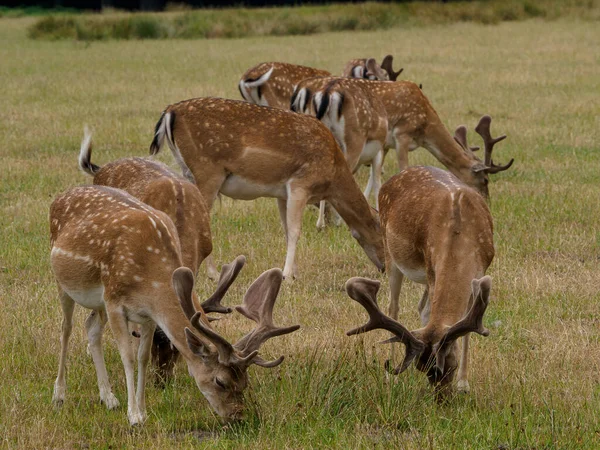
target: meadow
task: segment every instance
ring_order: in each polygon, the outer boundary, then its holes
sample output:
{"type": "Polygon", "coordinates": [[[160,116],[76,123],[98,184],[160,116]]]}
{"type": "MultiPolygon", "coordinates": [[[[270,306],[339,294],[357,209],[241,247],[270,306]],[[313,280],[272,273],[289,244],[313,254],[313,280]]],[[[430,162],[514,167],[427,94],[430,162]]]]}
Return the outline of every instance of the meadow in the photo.
{"type": "MultiPolygon", "coordinates": [[[[330,33],[298,37],[259,37],[227,40],[35,41],[26,37],[33,18],[0,19],[2,107],[0,113],[0,447],[8,448],[168,448],[197,446],[215,448],[495,448],[600,448],[600,54],[598,22],[566,19],[549,22],[539,19],[491,25],[460,23],[378,31],[330,33]],[[287,356],[278,369],[251,368],[246,422],[222,427],[181,363],[172,384],[163,390],[147,385],[148,421],[133,430],[126,419],[123,367],[109,330],[105,335],[105,356],[113,390],[123,406],[110,412],[99,402],[94,366],[86,351],[83,309],[77,308],[69,353],[66,402],[60,411],[51,406],[51,397],[58,361],[61,312],[49,263],[48,209],[53,197],[69,187],[91,181],[78,170],[77,159],[84,123],[94,129],[94,162],[101,164],[122,156],[146,155],[160,112],[170,103],[197,96],[239,97],[237,82],[246,68],[267,60],[289,61],[340,72],[349,58],[368,56],[380,58],[391,52],[406,78],[419,83],[449,129],[466,123],[471,143],[479,142],[473,128],[485,112],[493,116],[493,133],[509,135],[494,151],[499,164],[516,158],[512,169],[491,178],[491,208],[495,221],[496,256],[488,273],[493,278],[492,297],[484,321],[491,331],[489,338],[472,337],[470,373],[471,393],[438,405],[424,376],[413,368],[398,377],[388,377],[382,367],[390,348],[377,343],[388,336],[383,330],[349,338],[344,332],[366,321],[365,311],[345,294],[343,286],[348,277],[364,276],[381,280],[380,304],[387,309],[389,286],[385,275],[377,272],[344,226],[316,231],[317,209],[306,209],[297,255],[301,278],[282,287],[275,310],[276,323],[303,325],[299,332],[268,342],[263,350],[266,356],[287,356]]],[[[239,305],[246,288],[263,270],[284,265],[285,246],[275,200],[244,202],[224,198],[215,205],[212,223],[215,261],[220,265],[243,253],[249,260],[223,303],[239,305]]],[[[409,329],[418,327],[417,305],[423,287],[406,281],[401,296],[400,318],[409,329]]],[[[250,322],[234,313],[214,325],[233,340],[252,328],[250,322]]],[[[440,165],[425,149],[411,152],[410,164],[440,165]]],[[[210,295],[214,287],[201,267],[196,289],[201,298],[210,295]]],[[[385,178],[397,171],[391,153],[385,163],[385,178]]],[[[164,150],[158,158],[174,166],[170,153],[164,150]]],[[[363,169],[358,180],[364,187],[367,171],[363,169]]]]}

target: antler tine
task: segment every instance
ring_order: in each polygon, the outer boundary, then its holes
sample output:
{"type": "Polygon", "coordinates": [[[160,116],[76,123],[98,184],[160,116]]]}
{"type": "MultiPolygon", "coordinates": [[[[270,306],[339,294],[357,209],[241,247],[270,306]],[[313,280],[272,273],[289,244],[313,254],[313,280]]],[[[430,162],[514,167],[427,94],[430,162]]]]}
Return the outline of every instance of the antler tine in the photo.
{"type": "MultiPolygon", "coordinates": [[[[243,300],[243,304],[235,307],[236,310],[246,317],[256,322],[258,326],[239,340],[234,346],[234,348],[244,354],[258,350],[262,344],[270,338],[287,334],[297,330],[301,327],[298,325],[287,327],[278,327],[273,324],[272,314],[275,302],[283,279],[282,270],[274,268],[265,272],[255,280],[246,293],[243,300]]],[[[252,362],[265,367],[273,367],[279,364],[283,361],[283,356],[274,361],[268,362],[256,357],[252,362]]]]}
{"type": "Polygon", "coordinates": [[[195,330],[199,332],[215,346],[218,352],[219,361],[223,364],[229,365],[235,356],[234,347],[223,337],[203,323],[201,319],[203,312],[196,312],[190,321],[195,330]]]}
{"type": "Polygon", "coordinates": [[[181,307],[188,320],[191,320],[196,313],[196,311],[192,301],[192,295],[194,284],[194,276],[190,269],[185,267],[180,267],[173,272],[172,283],[174,289],[180,302],[181,307]]]}
{"type": "Polygon", "coordinates": [[[471,332],[477,333],[485,337],[489,336],[489,330],[483,326],[483,316],[489,304],[489,295],[491,288],[491,277],[485,276],[478,280],[476,279],[472,281],[473,304],[466,316],[447,330],[447,331],[438,344],[434,346],[433,351],[436,355],[436,365],[442,372],[444,369],[445,357],[454,342],[459,338],[471,332]]]}
{"type": "Polygon", "coordinates": [[[390,318],[381,312],[377,304],[376,296],[380,286],[379,281],[358,277],[354,277],[347,281],[345,287],[348,295],[364,307],[369,315],[369,320],[365,325],[346,332],[348,336],[364,333],[376,329],[383,329],[391,332],[396,335],[392,338],[382,343],[401,342],[406,346],[406,354],[403,363],[395,369],[395,373],[398,374],[406,370],[415,358],[422,353],[425,347],[424,343],[413,336],[411,332],[398,322],[390,318]]]}
{"type": "Polygon", "coordinates": [[[383,60],[380,66],[387,72],[390,80],[392,81],[396,81],[398,76],[402,73],[403,69],[402,67],[398,72],[394,72],[392,64],[393,60],[393,56],[391,55],[387,55],[383,60]]]}
{"type": "Polygon", "coordinates": [[[484,115],[480,120],[475,130],[482,138],[484,142],[485,155],[484,156],[484,163],[486,167],[486,172],[491,173],[496,173],[508,169],[514,161],[514,158],[507,164],[503,166],[495,165],[492,159],[492,151],[495,144],[505,139],[507,135],[503,135],[496,138],[492,138],[490,128],[492,118],[488,115],[484,115]]]}
{"type": "Polygon", "coordinates": [[[227,291],[236,278],[246,262],[246,257],[240,254],[232,263],[223,265],[217,287],[212,296],[201,304],[202,307],[205,313],[215,312],[225,314],[233,312],[231,308],[222,306],[221,302],[227,291]]]}
{"type": "Polygon", "coordinates": [[[479,150],[480,147],[476,146],[469,146],[467,140],[467,129],[465,125],[460,125],[455,131],[454,139],[465,151],[469,151],[473,152],[479,150]]]}

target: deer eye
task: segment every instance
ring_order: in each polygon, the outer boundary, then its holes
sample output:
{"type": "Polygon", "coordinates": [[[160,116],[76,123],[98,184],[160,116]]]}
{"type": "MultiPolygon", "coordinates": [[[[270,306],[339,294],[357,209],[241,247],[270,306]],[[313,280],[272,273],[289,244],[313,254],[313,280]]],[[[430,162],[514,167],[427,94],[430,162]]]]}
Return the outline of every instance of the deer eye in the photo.
{"type": "Polygon", "coordinates": [[[225,383],[221,380],[218,378],[216,376],[214,380],[216,385],[225,390],[227,387],[225,383]]]}

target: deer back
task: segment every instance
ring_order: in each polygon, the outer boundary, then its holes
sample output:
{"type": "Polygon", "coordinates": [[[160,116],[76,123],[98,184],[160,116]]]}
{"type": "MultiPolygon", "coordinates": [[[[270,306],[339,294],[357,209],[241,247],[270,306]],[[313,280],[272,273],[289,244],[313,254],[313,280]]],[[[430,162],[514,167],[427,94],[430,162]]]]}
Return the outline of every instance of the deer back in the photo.
{"type": "Polygon", "coordinates": [[[324,70],[293,64],[278,62],[266,62],[258,65],[247,70],[242,77],[238,87],[243,98],[247,101],[258,105],[275,107],[282,109],[289,109],[289,100],[292,95],[295,85],[304,79],[312,77],[330,76],[329,72],[324,70]]]}
{"type": "Polygon", "coordinates": [[[197,187],[193,184],[183,179],[164,164],[142,158],[135,157],[122,159],[105,164],[94,175],[94,184],[108,186],[124,190],[138,199],[158,210],[165,212],[171,219],[175,225],[181,243],[183,264],[196,274],[201,263],[212,252],[212,244],[209,215],[206,203],[197,187]]]}

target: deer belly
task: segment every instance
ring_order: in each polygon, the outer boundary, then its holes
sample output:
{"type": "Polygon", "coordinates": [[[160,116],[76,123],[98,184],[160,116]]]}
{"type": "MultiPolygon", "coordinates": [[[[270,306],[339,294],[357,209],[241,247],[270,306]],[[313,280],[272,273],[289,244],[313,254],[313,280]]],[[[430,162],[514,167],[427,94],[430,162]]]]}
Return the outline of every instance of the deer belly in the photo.
{"type": "Polygon", "coordinates": [[[224,195],[231,198],[241,200],[251,200],[262,197],[272,197],[286,199],[287,197],[287,192],[285,184],[277,184],[273,185],[265,184],[259,184],[236,175],[232,174],[227,177],[220,189],[220,192],[224,195]]]}
{"type": "Polygon", "coordinates": [[[94,310],[100,310],[104,309],[104,286],[102,285],[85,289],[69,289],[61,284],[61,288],[78,304],[86,308],[94,310]]]}
{"type": "Polygon", "coordinates": [[[381,145],[379,141],[368,141],[364,146],[360,155],[359,164],[362,165],[371,163],[376,156],[382,149],[381,145]]]}
{"type": "Polygon", "coordinates": [[[425,268],[417,267],[417,268],[405,266],[399,264],[395,264],[400,270],[403,274],[406,277],[412,281],[422,284],[426,284],[427,280],[425,268]]]}

